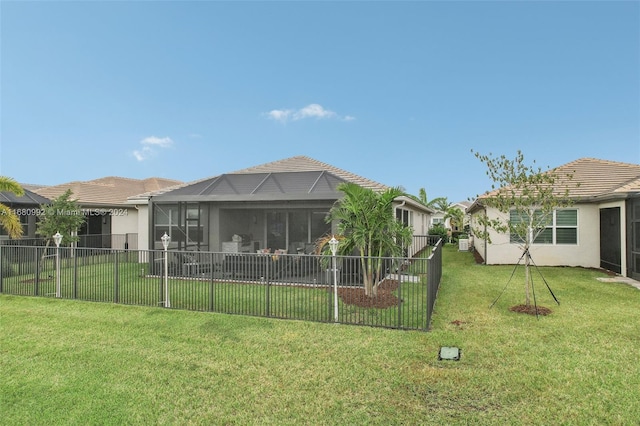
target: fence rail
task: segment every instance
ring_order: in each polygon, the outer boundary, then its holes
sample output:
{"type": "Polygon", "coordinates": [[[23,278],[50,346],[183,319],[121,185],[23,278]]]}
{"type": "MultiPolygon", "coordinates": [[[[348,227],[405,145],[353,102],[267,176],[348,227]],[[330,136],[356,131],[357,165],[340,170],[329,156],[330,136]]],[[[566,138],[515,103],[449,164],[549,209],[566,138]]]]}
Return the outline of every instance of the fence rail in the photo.
{"type": "Polygon", "coordinates": [[[311,321],[345,323],[392,328],[428,330],[442,273],[441,241],[427,246],[410,258],[369,258],[366,265],[359,256],[336,256],[334,269],[332,257],[314,255],[199,252],[53,247],[15,245],[0,245],[0,293],[128,304],[311,321]],[[367,297],[366,276],[381,284],[368,290],[376,297],[367,297]],[[337,313],[334,297],[338,293],[337,313]]]}
{"type": "MultiPolygon", "coordinates": [[[[138,233],[128,233],[126,234],[100,234],[78,235],[78,240],[75,244],[75,247],[88,248],[101,248],[133,250],[138,248],[138,233]]],[[[2,239],[0,239],[0,245],[40,246],[45,246],[47,242],[46,238],[37,237],[39,238],[2,239]]]]}

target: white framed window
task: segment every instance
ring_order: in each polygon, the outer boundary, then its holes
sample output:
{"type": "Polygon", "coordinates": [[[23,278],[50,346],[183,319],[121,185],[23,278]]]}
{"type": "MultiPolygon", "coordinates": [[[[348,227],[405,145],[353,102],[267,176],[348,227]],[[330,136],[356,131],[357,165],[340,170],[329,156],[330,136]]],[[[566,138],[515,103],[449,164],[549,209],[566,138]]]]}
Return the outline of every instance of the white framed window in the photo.
{"type": "MultiPolygon", "coordinates": [[[[560,210],[554,210],[552,214],[548,219],[547,226],[536,237],[533,244],[573,245],[577,245],[578,233],[578,209],[562,209],[560,210]]],[[[521,222],[523,218],[519,215],[517,211],[513,210],[510,213],[510,219],[511,223],[521,222]]],[[[520,244],[524,242],[518,235],[510,234],[510,243],[516,244],[520,244]]],[[[534,214],[541,214],[540,210],[536,210],[534,214]]]]}
{"type": "Polygon", "coordinates": [[[400,222],[407,226],[412,226],[413,222],[412,211],[400,208],[396,208],[396,219],[400,222]]]}

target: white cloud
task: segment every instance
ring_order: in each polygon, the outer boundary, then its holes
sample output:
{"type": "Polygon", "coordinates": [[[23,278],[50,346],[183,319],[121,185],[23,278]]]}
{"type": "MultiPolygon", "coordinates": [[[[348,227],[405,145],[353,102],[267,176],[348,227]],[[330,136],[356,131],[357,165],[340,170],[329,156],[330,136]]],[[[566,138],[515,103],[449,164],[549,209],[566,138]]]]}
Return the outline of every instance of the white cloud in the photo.
{"type": "Polygon", "coordinates": [[[139,142],[142,146],[141,149],[135,150],[132,153],[136,160],[140,162],[144,161],[156,154],[156,148],[166,148],[171,147],[174,143],[172,139],[168,137],[160,138],[155,136],[151,136],[143,139],[139,142]]]}
{"type": "Polygon", "coordinates": [[[134,157],[140,162],[141,162],[145,160],[151,155],[152,151],[149,147],[144,147],[140,150],[134,150],[133,153],[134,157]]]}
{"type": "Polygon", "coordinates": [[[294,120],[302,119],[310,117],[321,118],[331,118],[336,116],[336,113],[332,111],[324,109],[321,105],[317,104],[311,104],[301,109],[294,114],[294,120]]]}
{"type": "Polygon", "coordinates": [[[291,110],[273,110],[267,113],[268,117],[274,120],[279,121],[286,122],[289,118],[291,116],[292,112],[291,110]]]}
{"type": "Polygon", "coordinates": [[[168,147],[172,145],[173,145],[173,143],[172,139],[168,137],[160,138],[159,138],[155,136],[151,136],[139,141],[143,145],[147,145],[163,147],[168,147]]]}
{"type": "Polygon", "coordinates": [[[346,121],[351,121],[356,118],[348,115],[343,117],[339,116],[336,112],[329,110],[318,104],[313,103],[297,110],[286,109],[282,109],[269,111],[266,115],[271,119],[282,122],[292,121],[296,121],[308,118],[325,119],[330,119],[334,118],[346,121]]]}

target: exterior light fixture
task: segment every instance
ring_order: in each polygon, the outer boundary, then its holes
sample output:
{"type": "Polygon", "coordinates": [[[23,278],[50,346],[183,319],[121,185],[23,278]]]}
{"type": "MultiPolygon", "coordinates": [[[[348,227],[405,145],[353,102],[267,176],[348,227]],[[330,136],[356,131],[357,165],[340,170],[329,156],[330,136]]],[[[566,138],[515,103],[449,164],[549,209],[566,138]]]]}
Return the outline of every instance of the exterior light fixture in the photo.
{"type": "Polygon", "coordinates": [[[161,238],[162,244],[165,251],[168,249],[171,239],[171,237],[165,232],[163,236],[161,238]]]}
{"type": "Polygon", "coordinates": [[[170,308],[170,304],[168,284],[168,255],[167,250],[169,246],[171,239],[169,235],[165,232],[161,239],[164,250],[164,307],[170,308]]]}
{"type": "Polygon", "coordinates": [[[62,241],[63,237],[59,232],[55,232],[57,233],[53,235],[53,239],[56,246],[57,247],[59,247],[62,241]]]}
{"type": "Polygon", "coordinates": [[[339,241],[334,237],[336,236],[332,236],[331,240],[328,242],[332,255],[332,256],[336,256],[337,251],[339,243],[339,241]]]}
{"type": "Polygon", "coordinates": [[[336,257],[339,241],[333,235],[331,239],[328,243],[332,254],[333,281],[334,283],[334,320],[337,324],[338,320],[338,304],[337,281],[337,272],[336,257]]]}
{"type": "Polygon", "coordinates": [[[60,257],[59,248],[62,241],[63,237],[59,232],[55,232],[57,233],[53,235],[53,239],[56,246],[56,297],[59,298],[61,297],[61,287],[60,266],[60,257]]]}

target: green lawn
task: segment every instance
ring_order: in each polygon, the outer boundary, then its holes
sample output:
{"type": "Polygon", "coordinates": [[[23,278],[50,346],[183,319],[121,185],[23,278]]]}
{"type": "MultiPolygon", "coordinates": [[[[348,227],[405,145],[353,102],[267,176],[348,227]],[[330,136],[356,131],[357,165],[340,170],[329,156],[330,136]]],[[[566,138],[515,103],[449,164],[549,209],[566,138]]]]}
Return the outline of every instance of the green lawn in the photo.
{"type": "Polygon", "coordinates": [[[430,332],[414,332],[99,303],[0,295],[0,423],[9,425],[42,424],[421,424],[560,424],[635,425],[640,417],[640,291],[627,285],[598,282],[599,271],[571,268],[544,268],[540,269],[562,305],[557,306],[537,275],[537,302],[554,310],[550,316],[537,318],[510,312],[508,307],[522,302],[521,268],[493,308],[488,307],[503,290],[513,268],[475,265],[470,253],[459,253],[450,245],[444,251],[443,279],[430,332]],[[439,346],[459,346],[462,350],[461,361],[437,361],[439,346]]]}

